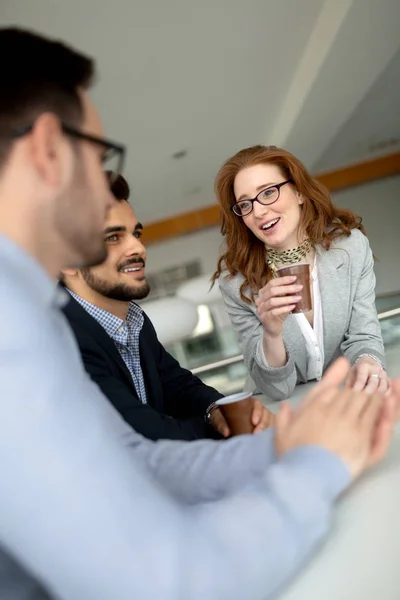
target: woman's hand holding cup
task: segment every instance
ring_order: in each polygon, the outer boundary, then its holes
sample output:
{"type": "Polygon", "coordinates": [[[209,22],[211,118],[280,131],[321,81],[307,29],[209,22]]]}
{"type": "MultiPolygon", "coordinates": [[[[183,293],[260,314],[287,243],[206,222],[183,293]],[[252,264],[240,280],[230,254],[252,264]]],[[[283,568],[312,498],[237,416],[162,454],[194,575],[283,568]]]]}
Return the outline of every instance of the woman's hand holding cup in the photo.
{"type": "Polygon", "coordinates": [[[288,314],[292,312],[296,305],[301,299],[301,291],[303,286],[296,283],[297,276],[286,276],[270,280],[259,292],[255,302],[257,307],[257,312],[264,327],[265,333],[268,337],[275,338],[281,335],[284,321],[288,314]]]}

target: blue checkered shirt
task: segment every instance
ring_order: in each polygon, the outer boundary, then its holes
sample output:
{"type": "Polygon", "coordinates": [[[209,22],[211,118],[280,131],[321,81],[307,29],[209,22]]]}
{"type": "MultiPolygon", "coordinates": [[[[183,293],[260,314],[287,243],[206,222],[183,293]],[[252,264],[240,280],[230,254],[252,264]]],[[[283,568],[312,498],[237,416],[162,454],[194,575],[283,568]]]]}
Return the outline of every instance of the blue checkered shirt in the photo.
{"type": "Polygon", "coordinates": [[[142,403],[147,404],[145,383],[140,361],[139,342],[139,337],[144,321],[143,311],[139,306],[131,302],[125,321],[85,300],[70,290],[67,290],[71,295],[105,330],[108,335],[112,338],[131,375],[136,390],[142,403]]]}

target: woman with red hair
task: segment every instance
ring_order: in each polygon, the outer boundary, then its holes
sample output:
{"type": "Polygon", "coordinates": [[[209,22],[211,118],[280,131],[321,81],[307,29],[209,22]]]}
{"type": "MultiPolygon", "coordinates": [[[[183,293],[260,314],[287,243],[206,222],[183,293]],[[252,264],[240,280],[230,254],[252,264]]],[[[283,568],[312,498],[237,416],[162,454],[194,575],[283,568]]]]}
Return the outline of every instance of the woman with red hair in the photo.
{"type": "Polygon", "coordinates": [[[336,209],[326,188],[311,176],[299,160],[287,151],[273,146],[257,146],[242,150],[225,162],[216,177],[215,188],[222,215],[221,231],[225,239],[225,247],[212,280],[217,280],[234,328],[238,334],[245,361],[257,390],[276,400],[290,397],[296,384],[320,378],[325,369],[340,355],[346,356],[352,365],[347,384],[355,389],[385,393],[390,385],[384,366],[384,349],[375,304],[374,258],[360,218],[349,210],[336,209]],[[310,263],[311,278],[312,310],[301,314],[291,314],[302,295],[302,289],[294,277],[276,277],[277,269],[286,264],[310,263]]]}

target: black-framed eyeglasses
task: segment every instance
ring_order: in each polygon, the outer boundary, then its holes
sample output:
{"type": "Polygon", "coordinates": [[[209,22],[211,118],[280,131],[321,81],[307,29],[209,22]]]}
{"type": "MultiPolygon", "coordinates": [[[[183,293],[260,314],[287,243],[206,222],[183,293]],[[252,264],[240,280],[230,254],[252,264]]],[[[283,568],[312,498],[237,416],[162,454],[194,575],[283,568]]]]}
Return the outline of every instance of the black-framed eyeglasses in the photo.
{"type": "Polygon", "coordinates": [[[280,183],[273,186],[270,186],[263,190],[259,192],[255,198],[251,199],[245,199],[238,202],[231,206],[231,211],[236,215],[240,217],[246,216],[252,212],[254,207],[254,202],[258,202],[262,205],[266,206],[275,203],[279,199],[281,187],[289,183],[293,183],[293,179],[289,179],[285,181],[280,183]]]}
{"type": "MultiPolygon", "coordinates": [[[[126,148],[124,145],[113,142],[107,139],[87,134],[61,122],[61,126],[64,133],[76,139],[84,141],[103,147],[104,151],[102,158],[103,166],[105,171],[111,171],[113,174],[113,179],[109,182],[111,184],[117,179],[118,175],[122,172],[125,160],[126,148]]],[[[34,124],[15,129],[13,133],[13,138],[19,138],[29,134],[33,130],[34,124]]]]}

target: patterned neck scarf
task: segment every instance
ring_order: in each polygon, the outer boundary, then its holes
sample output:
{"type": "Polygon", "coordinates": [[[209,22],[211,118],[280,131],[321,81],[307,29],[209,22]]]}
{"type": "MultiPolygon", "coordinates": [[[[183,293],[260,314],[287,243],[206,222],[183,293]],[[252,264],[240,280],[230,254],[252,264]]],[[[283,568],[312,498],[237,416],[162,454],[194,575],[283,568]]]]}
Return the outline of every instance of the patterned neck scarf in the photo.
{"type": "Polygon", "coordinates": [[[299,263],[305,258],[310,251],[312,247],[311,243],[309,239],[305,239],[298,247],[291,249],[283,251],[275,250],[271,248],[267,248],[267,263],[270,268],[275,276],[276,275],[277,267],[276,265],[287,265],[299,263]]]}

